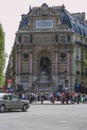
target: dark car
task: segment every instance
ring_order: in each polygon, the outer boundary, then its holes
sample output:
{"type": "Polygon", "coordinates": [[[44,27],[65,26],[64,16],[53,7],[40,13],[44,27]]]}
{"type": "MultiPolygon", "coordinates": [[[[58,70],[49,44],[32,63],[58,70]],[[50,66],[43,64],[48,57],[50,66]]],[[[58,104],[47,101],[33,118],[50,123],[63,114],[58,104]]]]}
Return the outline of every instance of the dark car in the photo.
{"type": "Polygon", "coordinates": [[[24,100],[20,100],[16,95],[9,93],[0,93],[0,112],[5,112],[7,110],[11,111],[9,110],[14,109],[21,109],[23,111],[28,111],[26,110],[30,107],[29,102],[29,101],[24,100]]]}

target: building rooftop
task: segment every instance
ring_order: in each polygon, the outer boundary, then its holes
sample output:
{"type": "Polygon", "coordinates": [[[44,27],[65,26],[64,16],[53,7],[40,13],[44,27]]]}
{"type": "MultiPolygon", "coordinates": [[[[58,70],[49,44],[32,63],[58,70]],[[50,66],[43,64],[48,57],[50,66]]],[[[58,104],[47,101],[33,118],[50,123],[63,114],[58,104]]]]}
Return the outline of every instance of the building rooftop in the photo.
{"type": "MultiPolygon", "coordinates": [[[[85,13],[77,13],[71,14],[66,10],[64,5],[60,6],[55,6],[50,8],[56,9],[54,10],[59,13],[60,13],[61,19],[61,23],[66,25],[73,31],[83,36],[87,37],[87,25],[84,19],[85,15],[85,13]],[[81,19],[82,17],[83,19],[81,19]]],[[[37,9],[42,7],[44,5],[45,5],[49,8],[51,7],[48,7],[48,5],[44,3],[44,4],[40,7],[34,7],[36,8],[33,7],[32,9],[30,8],[29,12],[25,15],[22,16],[22,19],[19,26],[19,30],[23,27],[27,25],[28,25],[29,21],[29,15],[31,14],[32,10],[37,10],[37,9]]]]}

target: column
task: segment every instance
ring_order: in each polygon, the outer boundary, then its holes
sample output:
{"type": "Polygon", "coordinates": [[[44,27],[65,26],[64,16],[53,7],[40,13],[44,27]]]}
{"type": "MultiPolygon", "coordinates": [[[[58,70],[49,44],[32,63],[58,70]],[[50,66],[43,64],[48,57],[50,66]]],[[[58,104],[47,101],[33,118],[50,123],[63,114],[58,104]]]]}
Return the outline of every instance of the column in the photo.
{"type": "Polygon", "coordinates": [[[56,79],[56,83],[58,83],[58,52],[56,50],[55,57],[55,71],[56,79]]]}
{"type": "Polygon", "coordinates": [[[16,55],[16,75],[17,73],[16,77],[16,81],[15,79],[16,84],[22,83],[21,82],[21,62],[22,58],[21,60],[22,56],[21,58],[21,52],[19,50],[16,55]]]}
{"type": "Polygon", "coordinates": [[[33,62],[32,55],[33,57],[32,52],[30,49],[29,61],[30,65],[29,63],[30,68],[29,69],[30,73],[29,80],[29,86],[32,90],[33,85],[32,87],[33,79],[32,71],[33,67],[33,63],[32,65],[33,62]]]}
{"type": "Polygon", "coordinates": [[[30,74],[32,74],[32,53],[30,53],[30,74]]]}
{"type": "Polygon", "coordinates": [[[70,64],[71,66],[70,59],[70,52],[68,52],[67,55],[67,72],[68,84],[71,89],[70,82],[70,72],[71,74],[70,69],[70,64]]]}
{"type": "Polygon", "coordinates": [[[19,76],[21,73],[21,54],[22,53],[18,52],[17,61],[18,65],[17,63],[17,72],[19,76]]]}
{"type": "Polygon", "coordinates": [[[70,72],[70,53],[68,51],[67,56],[67,73],[69,76],[70,72]]]}

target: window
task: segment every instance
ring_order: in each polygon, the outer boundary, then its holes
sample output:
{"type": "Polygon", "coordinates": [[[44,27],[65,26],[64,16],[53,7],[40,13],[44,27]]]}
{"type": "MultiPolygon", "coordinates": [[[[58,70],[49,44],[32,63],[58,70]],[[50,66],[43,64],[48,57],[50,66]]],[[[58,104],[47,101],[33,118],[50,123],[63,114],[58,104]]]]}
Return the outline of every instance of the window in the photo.
{"type": "Polygon", "coordinates": [[[19,100],[18,99],[16,96],[12,95],[10,95],[10,100],[15,101],[19,100]]]}
{"type": "Polygon", "coordinates": [[[84,55],[83,50],[81,53],[81,58],[83,61],[84,55]]]}
{"type": "Polygon", "coordinates": [[[76,51],[76,59],[79,59],[79,53],[77,48],[76,51]]]}
{"type": "Polygon", "coordinates": [[[30,34],[30,43],[34,42],[33,41],[33,36],[34,35],[30,34]]]}
{"type": "Polygon", "coordinates": [[[21,43],[21,36],[19,36],[18,39],[19,43],[21,43]]]}
{"type": "Polygon", "coordinates": [[[7,95],[5,95],[4,98],[6,100],[10,100],[10,97],[7,95]]]}
{"type": "Polygon", "coordinates": [[[58,42],[59,40],[59,39],[58,35],[55,35],[55,42],[58,42]]]}
{"type": "Polygon", "coordinates": [[[67,42],[70,42],[70,35],[67,35],[67,42]]]}

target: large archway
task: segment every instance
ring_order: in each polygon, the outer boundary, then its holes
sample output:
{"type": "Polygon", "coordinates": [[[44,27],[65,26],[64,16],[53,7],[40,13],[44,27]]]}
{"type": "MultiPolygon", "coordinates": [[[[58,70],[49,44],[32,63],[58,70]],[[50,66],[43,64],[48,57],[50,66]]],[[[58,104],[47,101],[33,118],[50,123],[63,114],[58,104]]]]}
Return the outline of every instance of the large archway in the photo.
{"type": "Polygon", "coordinates": [[[47,56],[43,56],[42,58],[41,56],[40,63],[40,72],[44,72],[43,71],[47,73],[47,74],[51,74],[51,64],[50,60],[47,56]]]}

